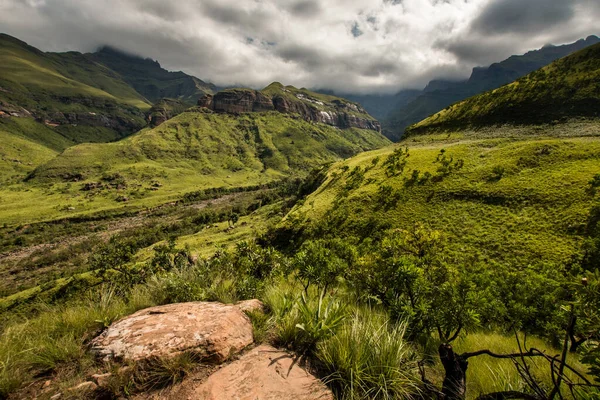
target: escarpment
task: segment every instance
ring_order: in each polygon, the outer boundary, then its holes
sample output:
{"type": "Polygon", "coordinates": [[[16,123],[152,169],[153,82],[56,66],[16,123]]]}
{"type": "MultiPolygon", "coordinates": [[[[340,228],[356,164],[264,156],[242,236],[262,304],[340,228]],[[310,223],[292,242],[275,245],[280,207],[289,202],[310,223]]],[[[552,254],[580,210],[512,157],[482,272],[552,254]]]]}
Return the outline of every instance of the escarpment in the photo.
{"type": "Polygon", "coordinates": [[[214,95],[207,94],[198,100],[198,106],[220,113],[241,114],[241,113],[275,111],[290,114],[296,114],[305,120],[311,122],[322,123],[343,129],[354,128],[373,130],[380,132],[381,128],[379,122],[372,117],[359,105],[342,99],[294,88],[290,86],[286,87],[279,84],[273,84],[261,91],[248,89],[230,89],[219,92],[214,95]]]}

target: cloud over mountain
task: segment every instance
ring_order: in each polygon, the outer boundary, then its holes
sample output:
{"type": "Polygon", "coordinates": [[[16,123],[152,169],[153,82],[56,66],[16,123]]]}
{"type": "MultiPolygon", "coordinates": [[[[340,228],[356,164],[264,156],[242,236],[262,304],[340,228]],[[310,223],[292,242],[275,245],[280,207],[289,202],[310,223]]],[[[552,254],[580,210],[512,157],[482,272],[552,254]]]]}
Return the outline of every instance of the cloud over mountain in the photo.
{"type": "Polygon", "coordinates": [[[173,2],[154,0],[0,0],[0,27],[7,32],[47,51],[81,50],[90,52],[104,43],[126,51],[157,59],[167,68],[184,71],[220,85],[242,84],[259,87],[276,80],[300,86],[329,88],[341,92],[390,92],[409,87],[421,87],[430,79],[439,77],[452,78],[466,77],[473,66],[482,65],[550,43],[564,43],[595,33],[600,7],[595,0],[332,0],[326,2],[311,0],[184,0],[173,2]]]}

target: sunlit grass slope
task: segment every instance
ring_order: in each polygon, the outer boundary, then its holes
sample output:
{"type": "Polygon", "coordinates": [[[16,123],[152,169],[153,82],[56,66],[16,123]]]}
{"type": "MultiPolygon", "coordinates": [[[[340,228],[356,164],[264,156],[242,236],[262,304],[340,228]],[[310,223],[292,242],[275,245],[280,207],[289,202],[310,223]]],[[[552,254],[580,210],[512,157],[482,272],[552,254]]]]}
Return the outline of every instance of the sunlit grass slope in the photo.
{"type": "Polygon", "coordinates": [[[34,175],[37,180],[59,179],[79,173],[85,179],[97,179],[103,175],[119,172],[128,178],[150,177],[172,179],[186,172],[204,175],[207,181],[237,174],[262,174],[266,175],[295,174],[302,171],[307,171],[323,163],[354,155],[362,151],[380,147],[390,142],[377,132],[365,130],[341,130],[324,125],[311,124],[294,117],[274,112],[261,114],[255,113],[238,116],[208,113],[198,110],[182,114],[151,130],[144,130],[133,136],[117,143],[103,144],[83,144],[70,148],[58,157],[35,171],[34,175]]]}
{"type": "Polygon", "coordinates": [[[194,109],[176,117],[153,129],[146,129],[119,142],[102,144],[82,144],[69,148],[53,159],[35,169],[27,182],[0,189],[0,219],[8,223],[29,222],[125,207],[149,207],[180,198],[184,194],[196,190],[213,187],[238,187],[267,183],[285,176],[301,176],[315,167],[389,144],[388,140],[376,131],[352,129],[342,130],[322,124],[313,124],[290,115],[275,113],[252,113],[239,116],[201,112],[194,109]],[[101,184],[101,188],[83,190],[86,183],[101,184]]]}
{"type": "Polygon", "coordinates": [[[109,141],[134,131],[145,125],[143,110],[150,109],[150,104],[116,73],[79,53],[44,53],[11,36],[0,34],[0,105],[6,110],[18,111],[21,116],[33,116],[40,120],[50,120],[56,122],[52,129],[77,142],[94,141],[109,141]],[[66,123],[65,114],[79,116],[76,123],[66,123]],[[97,116],[102,115],[114,122],[108,123],[97,116]]]}
{"type": "MultiPolygon", "coordinates": [[[[406,142],[400,145],[358,155],[352,159],[334,164],[329,170],[328,177],[321,187],[288,215],[283,225],[305,237],[342,236],[351,235],[362,239],[371,238],[387,228],[410,229],[416,222],[422,222],[442,231],[451,243],[449,255],[457,259],[515,263],[524,267],[531,263],[567,263],[576,251],[593,201],[586,189],[591,178],[600,172],[600,137],[574,138],[540,138],[461,139],[457,141],[406,142]],[[409,156],[399,157],[400,163],[405,163],[403,170],[390,173],[389,161],[395,149],[408,145],[409,156]]],[[[571,128],[565,125],[552,131],[562,130],[566,135],[571,128]]]]}

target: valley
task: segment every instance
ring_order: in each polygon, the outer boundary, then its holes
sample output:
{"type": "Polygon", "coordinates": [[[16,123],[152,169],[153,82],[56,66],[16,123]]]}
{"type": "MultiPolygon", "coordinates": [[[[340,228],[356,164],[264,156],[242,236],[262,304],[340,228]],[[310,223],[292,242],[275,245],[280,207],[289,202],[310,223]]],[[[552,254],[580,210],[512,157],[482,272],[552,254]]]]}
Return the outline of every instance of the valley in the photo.
{"type": "MultiPolygon", "coordinates": [[[[327,399],[548,399],[593,399],[597,398],[600,285],[600,113],[600,44],[589,38],[570,47],[545,48],[478,73],[485,75],[515,62],[520,74],[500,74],[493,89],[484,85],[426,112],[400,135],[393,135],[359,103],[329,94],[274,82],[260,90],[241,87],[220,90],[214,85],[182,72],[168,72],[157,62],[104,46],[94,53],[45,53],[5,34],[0,37],[0,214],[0,398],[175,398],[182,392],[205,399],[219,377],[265,348],[293,358],[289,370],[310,378],[327,399]],[[148,354],[173,347],[172,337],[208,337],[215,332],[188,335],[179,322],[180,312],[200,323],[219,321],[219,309],[241,324],[245,342],[232,344],[225,357],[203,342],[166,355],[129,359],[98,347],[119,325],[143,315],[148,324],[120,332],[125,347],[152,331],[148,354]],[[153,331],[163,317],[175,325],[153,331]]],[[[394,97],[395,106],[420,100],[416,92],[394,97]]],[[[251,383],[233,383],[236,373],[222,386],[258,388],[251,383]]],[[[429,89],[447,87],[446,83],[433,81],[429,89]]]]}

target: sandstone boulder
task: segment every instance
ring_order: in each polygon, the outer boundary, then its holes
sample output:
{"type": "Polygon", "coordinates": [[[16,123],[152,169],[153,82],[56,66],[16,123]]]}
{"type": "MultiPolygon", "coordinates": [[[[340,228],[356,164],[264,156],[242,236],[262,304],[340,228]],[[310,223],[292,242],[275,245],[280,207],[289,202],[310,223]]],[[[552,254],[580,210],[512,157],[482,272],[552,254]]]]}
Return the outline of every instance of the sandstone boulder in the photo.
{"type": "Polygon", "coordinates": [[[221,363],[253,342],[253,329],[250,320],[239,307],[212,302],[191,302],[159,306],[141,310],[114,323],[91,343],[93,351],[106,360],[112,359],[121,360],[142,360],[155,357],[171,357],[187,352],[195,352],[207,361],[221,363]]]}
{"type": "Polygon", "coordinates": [[[241,311],[248,312],[264,312],[265,310],[265,306],[261,301],[256,299],[251,299],[253,300],[246,300],[236,303],[236,305],[241,311]]]}
{"type": "Polygon", "coordinates": [[[333,400],[333,396],[330,390],[318,379],[297,364],[291,355],[267,345],[263,345],[254,349],[239,359],[214,373],[203,383],[184,394],[188,400],[281,400],[285,399],[306,400],[333,400]]]}

